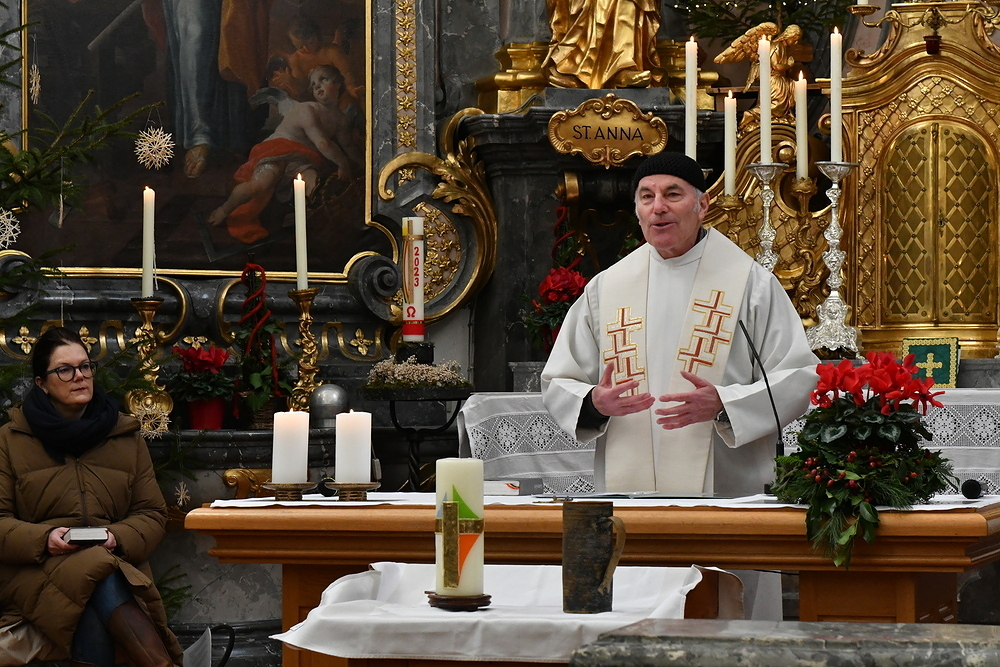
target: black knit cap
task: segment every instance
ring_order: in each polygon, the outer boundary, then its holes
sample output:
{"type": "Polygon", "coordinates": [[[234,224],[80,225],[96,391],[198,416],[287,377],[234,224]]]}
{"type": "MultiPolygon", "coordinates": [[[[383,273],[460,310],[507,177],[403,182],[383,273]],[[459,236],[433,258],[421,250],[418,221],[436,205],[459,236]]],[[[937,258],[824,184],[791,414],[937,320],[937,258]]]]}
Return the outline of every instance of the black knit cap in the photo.
{"type": "Polygon", "coordinates": [[[702,169],[696,161],[683,154],[674,152],[660,152],[645,159],[636,170],[632,180],[632,193],[636,192],[640,180],[648,175],[662,174],[675,176],[688,182],[698,190],[704,193],[707,189],[706,183],[702,169]]]}

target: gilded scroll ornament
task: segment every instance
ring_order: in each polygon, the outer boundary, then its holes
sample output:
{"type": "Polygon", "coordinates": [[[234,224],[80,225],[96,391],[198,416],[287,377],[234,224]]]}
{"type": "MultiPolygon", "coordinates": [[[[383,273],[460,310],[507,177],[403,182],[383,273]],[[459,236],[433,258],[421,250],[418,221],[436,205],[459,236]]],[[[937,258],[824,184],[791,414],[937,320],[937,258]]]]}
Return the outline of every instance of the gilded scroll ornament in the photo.
{"type": "Polygon", "coordinates": [[[414,207],[414,211],[424,217],[424,236],[426,248],[424,299],[429,301],[441,294],[457,276],[460,270],[463,256],[463,251],[460,237],[454,223],[441,211],[425,202],[420,202],[414,207]]]}
{"type": "Polygon", "coordinates": [[[553,147],[560,153],[581,155],[590,162],[606,167],[620,166],[631,157],[638,155],[651,155],[662,151],[668,141],[668,132],[664,121],[650,113],[645,113],[632,101],[619,98],[612,92],[603,97],[586,100],[575,109],[559,111],[553,114],[548,123],[548,138],[553,147]]]}
{"type": "Polygon", "coordinates": [[[662,76],[656,49],[656,37],[660,24],[659,3],[652,0],[547,0],[552,37],[550,48],[542,69],[549,83],[554,87],[599,89],[608,88],[646,87],[662,76]]]}
{"type": "Polygon", "coordinates": [[[485,174],[485,166],[475,153],[474,139],[456,141],[455,136],[459,125],[465,117],[482,114],[482,110],[470,108],[460,111],[446,125],[440,136],[439,148],[444,158],[421,152],[414,152],[398,155],[384,166],[379,174],[377,187],[379,196],[387,202],[395,197],[395,192],[387,187],[388,179],[396,172],[407,167],[417,167],[427,170],[441,179],[432,192],[433,197],[452,204],[452,212],[472,219],[476,253],[470,279],[453,301],[443,304],[432,304],[435,308],[424,313],[427,322],[438,320],[454,309],[462,307],[486,283],[495,268],[498,231],[496,216],[485,174]]]}

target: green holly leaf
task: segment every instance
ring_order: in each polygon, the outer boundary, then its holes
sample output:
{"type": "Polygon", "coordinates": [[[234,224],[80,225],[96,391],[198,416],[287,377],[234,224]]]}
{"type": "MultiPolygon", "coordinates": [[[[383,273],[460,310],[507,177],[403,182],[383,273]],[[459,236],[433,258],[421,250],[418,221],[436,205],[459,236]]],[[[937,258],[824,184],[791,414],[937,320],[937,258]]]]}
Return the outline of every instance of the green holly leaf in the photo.
{"type": "Polygon", "coordinates": [[[837,544],[843,546],[848,544],[856,535],[858,527],[858,522],[856,521],[842,532],[837,539],[837,544]]]}
{"type": "Polygon", "coordinates": [[[859,505],[859,510],[861,518],[865,521],[877,524],[878,522],[878,517],[877,510],[869,502],[865,501],[859,505]]]}

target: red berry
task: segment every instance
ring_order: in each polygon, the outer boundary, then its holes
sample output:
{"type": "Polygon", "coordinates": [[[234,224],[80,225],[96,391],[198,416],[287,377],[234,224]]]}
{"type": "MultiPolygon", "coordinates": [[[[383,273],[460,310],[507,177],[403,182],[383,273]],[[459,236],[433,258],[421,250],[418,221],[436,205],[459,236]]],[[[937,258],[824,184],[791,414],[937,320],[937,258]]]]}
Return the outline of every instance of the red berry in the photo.
{"type": "Polygon", "coordinates": [[[846,472],[844,471],[840,471],[838,477],[840,479],[844,479],[846,476],[846,472]]]}
{"type": "Polygon", "coordinates": [[[816,483],[820,483],[822,482],[822,478],[820,475],[816,475],[814,479],[814,480],[816,483]]]}
{"type": "Polygon", "coordinates": [[[836,480],[832,479],[830,479],[827,483],[827,488],[831,487],[835,484],[836,480]]]}

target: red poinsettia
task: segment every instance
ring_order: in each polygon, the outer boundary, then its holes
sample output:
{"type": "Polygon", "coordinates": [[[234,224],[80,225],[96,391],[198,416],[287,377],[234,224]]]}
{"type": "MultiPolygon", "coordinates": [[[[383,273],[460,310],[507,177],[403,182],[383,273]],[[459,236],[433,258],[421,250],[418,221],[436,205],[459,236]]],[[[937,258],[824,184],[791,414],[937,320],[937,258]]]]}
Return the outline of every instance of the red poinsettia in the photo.
{"type": "Polygon", "coordinates": [[[564,267],[558,267],[552,269],[539,285],[538,291],[544,304],[560,303],[574,300],[583,292],[588,280],[580,273],[572,269],[564,267]]]}
{"type": "Polygon", "coordinates": [[[811,402],[820,407],[830,407],[843,393],[850,396],[857,406],[864,406],[871,398],[877,398],[881,414],[887,415],[899,410],[901,405],[920,406],[924,415],[928,405],[938,407],[943,405],[934,398],[945,392],[932,392],[933,379],[914,377],[922,371],[913,364],[914,355],[908,355],[900,363],[891,353],[871,352],[866,356],[869,363],[855,368],[850,360],[842,360],[839,365],[821,364],[816,368],[819,378],[816,389],[811,393],[811,402]]]}
{"type": "Polygon", "coordinates": [[[230,355],[228,351],[210,344],[205,346],[184,349],[179,346],[174,346],[173,351],[181,360],[184,372],[189,373],[219,373],[230,355]]]}

